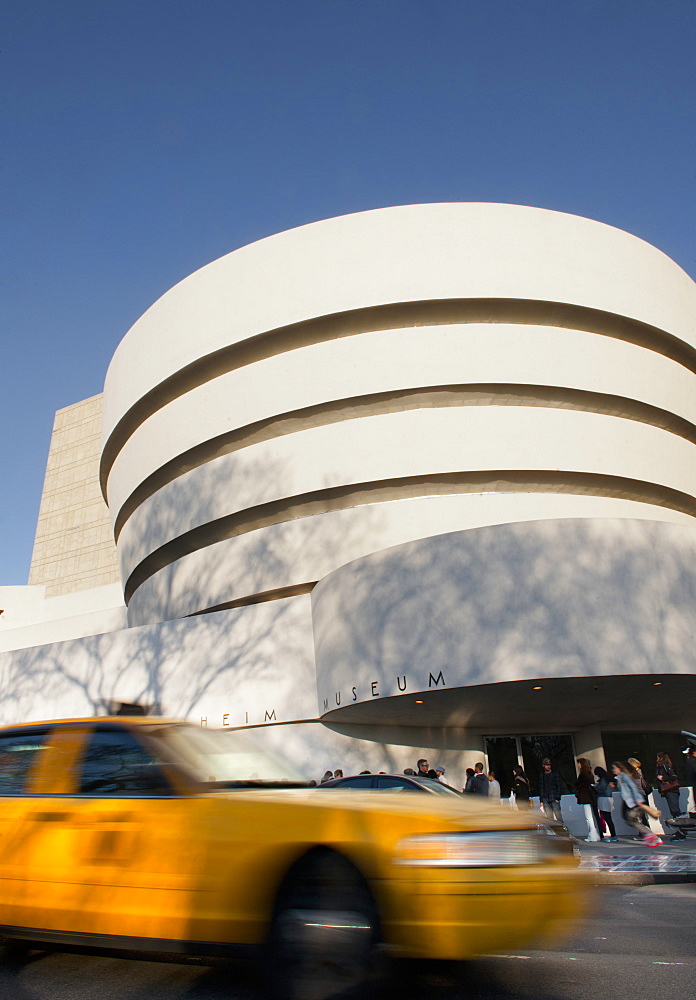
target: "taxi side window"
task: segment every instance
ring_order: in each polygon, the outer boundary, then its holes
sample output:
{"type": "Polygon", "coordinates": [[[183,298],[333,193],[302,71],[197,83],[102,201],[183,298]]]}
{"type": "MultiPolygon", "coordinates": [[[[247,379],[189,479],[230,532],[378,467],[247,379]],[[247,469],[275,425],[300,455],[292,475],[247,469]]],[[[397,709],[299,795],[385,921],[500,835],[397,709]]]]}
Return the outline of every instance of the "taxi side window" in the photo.
{"type": "Polygon", "coordinates": [[[171,794],[171,789],[158,764],[143,746],[127,731],[105,730],[93,732],[84,755],[79,790],[80,794],[104,796],[146,796],[171,794]]]}
{"type": "Polygon", "coordinates": [[[18,795],[23,793],[29,773],[36,762],[38,754],[47,748],[49,731],[34,731],[33,732],[13,735],[7,734],[0,737],[0,795],[18,795]]]}

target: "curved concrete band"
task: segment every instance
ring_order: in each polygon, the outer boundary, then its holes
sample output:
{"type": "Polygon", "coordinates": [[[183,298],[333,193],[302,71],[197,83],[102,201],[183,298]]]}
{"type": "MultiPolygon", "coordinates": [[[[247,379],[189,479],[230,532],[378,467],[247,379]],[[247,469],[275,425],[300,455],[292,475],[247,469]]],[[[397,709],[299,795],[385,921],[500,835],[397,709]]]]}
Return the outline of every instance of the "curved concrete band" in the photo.
{"type": "Polygon", "coordinates": [[[499,733],[529,731],[544,716],[563,732],[593,725],[608,729],[630,727],[638,705],[650,705],[651,725],[672,729],[696,694],[692,655],[696,623],[696,535],[691,528],[645,521],[592,519],[564,519],[502,525],[440,535],[384,550],[335,570],[314,588],[312,602],[318,689],[323,719],[335,725],[434,726],[499,733]],[[597,696],[597,679],[602,678],[601,698],[597,696]]]}
{"type": "Polygon", "coordinates": [[[462,528],[555,517],[625,517],[691,524],[696,513],[694,372],[696,368],[696,290],[689,277],[659,251],[630,235],[585,219],[516,205],[446,204],[391,208],[328,220],[259,241],[199,270],[162,297],[131,329],[117,350],[106,378],[102,475],[114,526],[131,625],[154,623],[168,617],[305,591],[336,568],[384,547],[462,528]]]}

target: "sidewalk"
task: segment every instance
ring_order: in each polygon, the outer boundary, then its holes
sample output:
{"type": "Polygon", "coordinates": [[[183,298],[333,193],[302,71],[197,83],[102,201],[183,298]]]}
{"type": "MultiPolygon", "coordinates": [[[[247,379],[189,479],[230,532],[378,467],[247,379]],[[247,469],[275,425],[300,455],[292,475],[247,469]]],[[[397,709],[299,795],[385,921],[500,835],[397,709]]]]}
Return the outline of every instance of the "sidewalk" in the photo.
{"type": "Polygon", "coordinates": [[[627,836],[619,837],[618,843],[601,842],[595,843],[577,842],[581,857],[580,867],[594,876],[597,884],[609,885],[624,884],[636,885],[696,882],[696,832],[692,832],[684,840],[673,842],[666,838],[662,845],[652,848],[627,836]]]}

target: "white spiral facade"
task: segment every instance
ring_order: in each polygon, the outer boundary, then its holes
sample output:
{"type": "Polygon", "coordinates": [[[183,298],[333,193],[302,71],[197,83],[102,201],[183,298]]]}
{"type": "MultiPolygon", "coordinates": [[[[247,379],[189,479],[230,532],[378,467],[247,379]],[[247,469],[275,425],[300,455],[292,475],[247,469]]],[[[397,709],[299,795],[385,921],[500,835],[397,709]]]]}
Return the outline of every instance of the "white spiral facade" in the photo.
{"type": "Polygon", "coordinates": [[[451,532],[517,522],[572,518],[639,519],[696,527],[696,285],[673,261],[641,240],[600,223],[540,209],[496,204],[437,204],[390,208],[327,220],[262,240],[202,268],[164,295],[131,329],[115,353],[106,379],[102,482],[114,525],[131,626],[306,592],[335,569],[387,548],[451,532]]]}
{"type": "MultiPolygon", "coordinates": [[[[661,749],[680,764],[679,730],[695,730],[696,686],[696,284],[666,255],[627,233],[585,219],[534,208],[485,204],[438,204],[389,208],[320,222],[262,240],[206,266],[170,290],[140,318],[119,345],[106,376],[100,477],[116,541],[121,584],[51,597],[40,587],[4,588],[0,664],[5,692],[0,708],[5,723],[96,714],[113,701],[142,704],[208,726],[255,729],[254,737],[318,779],[326,769],[400,771],[424,756],[447,767],[448,779],[461,788],[467,767],[483,759],[505,782],[515,760],[536,771],[548,753],[572,789],[577,755],[601,764],[635,755],[649,765],[661,749]]],[[[67,566],[74,525],[55,512],[55,550],[67,566]]],[[[89,549],[92,505],[81,483],[71,482],[70,505],[84,504],[82,540],[89,549]]],[[[65,451],[66,482],[84,455],[81,441],[65,451]]]]}

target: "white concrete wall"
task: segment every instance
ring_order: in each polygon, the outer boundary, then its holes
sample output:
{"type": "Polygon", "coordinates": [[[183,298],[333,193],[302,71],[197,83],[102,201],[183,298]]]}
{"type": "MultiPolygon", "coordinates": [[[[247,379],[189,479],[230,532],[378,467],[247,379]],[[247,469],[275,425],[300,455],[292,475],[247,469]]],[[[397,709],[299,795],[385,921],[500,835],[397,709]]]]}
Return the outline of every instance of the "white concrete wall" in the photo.
{"type": "Polygon", "coordinates": [[[310,597],[302,597],[148,626],[0,653],[0,725],[101,714],[109,700],[158,705],[165,714],[218,728],[244,728],[259,745],[286,758],[307,775],[318,780],[326,770],[342,766],[347,774],[367,769],[403,772],[425,754],[446,765],[456,782],[468,763],[461,752],[408,744],[384,744],[370,738],[370,729],[364,730],[365,739],[335,733],[318,722],[310,597]]]}
{"type": "MultiPolygon", "coordinates": [[[[340,566],[390,547],[428,537],[458,531],[465,525],[471,529],[489,525],[562,518],[606,518],[655,520],[655,506],[618,498],[550,493],[474,493],[462,495],[428,497],[377,502],[289,520],[223,540],[182,557],[153,575],[135,593],[129,605],[129,623],[138,625],[181,616],[234,599],[245,599],[257,593],[280,590],[302,581],[321,580],[340,566]]],[[[661,512],[665,522],[690,526],[694,520],[688,515],[665,510],[661,512]]]]}
{"type": "Polygon", "coordinates": [[[589,220],[520,206],[452,204],[398,207],[333,219],[271,237],[210,264],[165,294],[124,337],[108,371],[104,400],[105,480],[132,624],[142,624],[317,581],[346,562],[394,544],[458,529],[545,517],[630,517],[694,524],[696,509],[696,380],[696,285],[666,256],[634,237],[589,220]],[[451,303],[492,303],[481,310],[462,322],[451,303]],[[384,308],[418,302],[418,315],[403,307],[405,322],[385,318],[384,308]],[[295,326],[280,346],[272,332],[295,326]],[[208,355],[216,361],[204,373],[195,366],[208,355]],[[542,322],[530,318],[529,306],[546,313],[542,322]],[[133,407],[127,433],[117,426],[133,407]],[[163,396],[151,402],[167,379],[174,379],[163,396]]]}
{"type": "MultiPolygon", "coordinates": [[[[430,677],[442,672],[448,691],[524,680],[669,675],[694,677],[693,638],[696,633],[696,534],[690,528],[644,521],[586,519],[521,523],[452,533],[388,549],[344,566],[319,582],[312,594],[319,706],[356,706],[396,698],[408,704],[414,693],[431,689],[430,677]]],[[[567,732],[581,727],[567,724],[574,708],[560,693],[556,710],[533,720],[539,732],[567,732]]],[[[613,730],[618,718],[602,698],[593,709],[599,727],[613,730]]],[[[463,718],[460,724],[499,732],[494,710],[488,718],[463,718]]],[[[641,719],[655,691],[645,685],[644,704],[624,708],[641,719]]],[[[523,728],[521,698],[517,732],[528,732],[529,718],[523,728]]],[[[453,712],[446,724],[456,724],[453,712]]]]}
{"type": "Polygon", "coordinates": [[[0,606],[3,610],[0,620],[0,651],[25,648],[119,630],[126,627],[126,610],[120,584],[111,584],[106,586],[79,591],[55,597],[45,597],[45,586],[11,587],[0,587],[0,606]]]}
{"type": "MultiPolygon", "coordinates": [[[[260,727],[252,729],[248,734],[253,741],[271,752],[291,760],[307,777],[319,781],[326,770],[343,769],[345,776],[365,771],[401,774],[407,768],[416,769],[418,759],[425,757],[434,766],[440,764],[446,768],[446,776],[454,788],[461,790],[465,782],[469,757],[460,750],[444,749],[428,742],[429,734],[421,732],[422,742],[418,742],[417,734],[412,734],[416,741],[406,740],[397,743],[396,732],[394,741],[372,739],[368,726],[363,738],[334,732],[319,722],[260,727]]],[[[471,755],[471,760],[484,760],[480,747],[471,755]]]]}
{"type": "MultiPolygon", "coordinates": [[[[240,428],[345,399],[340,413],[347,418],[378,412],[378,403],[368,398],[380,393],[425,390],[437,386],[461,386],[462,393],[472,386],[489,385],[488,399],[472,395],[470,402],[453,396],[439,405],[462,406],[492,403],[494,386],[500,386],[501,401],[513,386],[569,387],[591,394],[611,394],[627,401],[638,400],[696,423],[696,403],[693,374],[672,360],[635,345],[583,331],[524,325],[476,323],[375,331],[300,348],[227,372],[173,399],[139,425],[116,458],[109,480],[109,503],[114,519],[132,492],[160,467],[229,429],[240,428]],[[357,408],[356,398],[365,397],[364,404],[357,408]]],[[[454,419],[466,419],[466,414],[457,412],[454,419]]],[[[595,397],[584,406],[599,405],[595,397]]],[[[404,409],[409,405],[405,399],[398,404],[404,409]]],[[[613,404],[619,413],[620,401],[613,404]]]]}
{"type": "Polygon", "coordinates": [[[273,236],[243,248],[195,272],[159,299],[125,336],[113,359],[107,376],[104,429],[107,437],[124,412],[152,387],[204,354],[275,328],[364,306],[432,299],[485,297],[572,303],[635,318],[668,331],[696,346],[693,281],[664,254],[629,234],[587,219],[524,206],[455,203],[401,206],[330,219],[273,236]]]}
{"type": "Polygon", "coordinates": [[[491,471],[490,481],[496,483],[498,470],[526,472],[532,480],[535,473],[556,470],[560,482],[565,472],[617,477],[663,487],[696,498],[696,450],[693,444],[664,430],[615,417],[564,410],[504,406],[467,409],[463,414],[456,409],[425,409],[343,421],[275,439],[214,460],[177,478],[143,503],[127,522],[117,543],[123,580],[152,552],[186,532],[219,519],[264,505],[308,494],[318,500],[329,491],[383,481],[405,481],[411,477],[446,476],[463,471],[491,471]]]}
{"type": "Polygon", "coordinates": [[[103,713],[105,703],[111,700],[158,705],[168,715],[193,719],[207,718],[209,726],[241,726],[317,717],[316,690],[309,596],[208,615],[0,653],[0,724],[103,713]]]}

